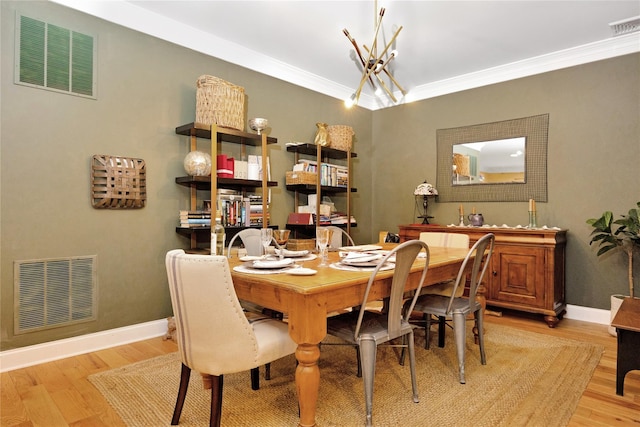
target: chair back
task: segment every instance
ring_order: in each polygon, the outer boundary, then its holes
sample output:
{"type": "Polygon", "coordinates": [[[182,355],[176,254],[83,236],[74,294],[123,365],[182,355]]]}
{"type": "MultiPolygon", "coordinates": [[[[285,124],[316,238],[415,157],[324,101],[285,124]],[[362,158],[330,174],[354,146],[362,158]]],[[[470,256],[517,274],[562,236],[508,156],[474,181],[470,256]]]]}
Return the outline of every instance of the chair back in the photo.
{"type": "Polygon", "coordinates": [[[183,250],[179,249],[168,252],[165,259],[172,306],[176,324],[178,349],[183,363],[190,368],[200,372],[217,375],[248,370],[254,367],[258,347],[255,334],[245,315],[235,292],[227,258],[223,256],[185,254],[183,250]]]}
{"type": "Polygon", "coordinates": [[[470,276],[469,295],[468,299],[471,307],[475,303],[478,285],[481,283],[490,263],[490,259],[493,251],[495,239],[495,235],[491,233],[485,235],[476,242],[469,251],[464,260],[460,268],[459,272],[455,281],[453,290],[447,306],[447,313],[450,313],[455,297],[455,293],[458,287],[465,284],[466,277],[465,270],[470,259],[474,257],[470,276]],[[481,266],[482,270],[480,271],[481,266]]]}
{"type": "Polygon", "coordinates": [[[420,240],[409,240],[397,246],[384,256],[382,260],[376,267],[370,277],[366,287],[354,335],[358,339],[366,306],[371,288],[381,267],[386,263],[389,258],[395,255],[395,268],[394,268],[387,314],[388,333],[389,339],[393,339],[401,335],[401,329],[402,323],[406,323],[414,307],[425,279],[428,268],[430,256],[428,245],[420,240]],[[426,252],[425,263],[415,292],[408,310],[403,314],[403,306],[406,283],[413,264],[419,253],[424,250],[426,252]]]}
{"type": "Polygon", "coordinates": [[[324,228],[330,229],[331,239],[327,247],[336,249],[346,245],[351,245],[351,246],[355,245],[353,240],[349,234],[342,228],[335,226],[328,226],[324,228]]]}
{"type": "Polygon", "coordinates": [[[425,242],[431,247],[441,247],[464,248],[469,248],[469,236],[466,234],[455,233],[439,232],[421,232],[419,236],[420,240],[425,242]]]}
{"type": "Polygon", "coordinates": [[[258,256],[262,255],[262,248],[260,233],[260,229],[252,228],[247,228],[237,233],[230,241],[228,247],[228,257],[231,258],[231,250],[234,243],[237,238],[240,238],[243,244],[247,251],[247,255],[252,256],[258,256]]]}

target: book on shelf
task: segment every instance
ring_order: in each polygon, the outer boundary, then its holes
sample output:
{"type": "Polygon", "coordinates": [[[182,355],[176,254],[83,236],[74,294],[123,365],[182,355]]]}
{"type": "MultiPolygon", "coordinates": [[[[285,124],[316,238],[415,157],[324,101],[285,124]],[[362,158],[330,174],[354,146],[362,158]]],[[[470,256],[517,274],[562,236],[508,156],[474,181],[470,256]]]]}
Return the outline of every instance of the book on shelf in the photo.
{"type": "Polygon", "coordinates": [[[313,214],[311,213],[301,213],[291,212],[288,217],[287,224],[304,225],[311,225],[314,223],[313,214]]]}
{"type": "MultiPolygon", "coordinates": [[[[320,163],[320,177],[321,185],[325,186],[346,187],[348,182],[348,167],[329,163],[320,163]]],[[[316,161],[303,159],[293,166],[293,172],[307,172],[318,173],[318,164],[316,161]]]]}
{"type": "MultiPolygon", "coordinates": [[[[335,212],[331,214],[330,219],[330,223],[335,225],[346,224],[347,224],[347,215],[344,213],[339,212],[335,212]]],[[[352,215],[350,219],[351,224],[355,224],[356,222],[355,218],[352,215]]]]}

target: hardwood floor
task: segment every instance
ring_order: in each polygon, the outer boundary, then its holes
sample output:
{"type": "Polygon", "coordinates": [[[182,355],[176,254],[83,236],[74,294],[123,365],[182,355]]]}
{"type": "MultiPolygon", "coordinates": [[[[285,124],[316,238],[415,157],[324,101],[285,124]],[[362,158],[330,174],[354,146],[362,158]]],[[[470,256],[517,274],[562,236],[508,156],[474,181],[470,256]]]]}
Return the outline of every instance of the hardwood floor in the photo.
{"type": "MultiPolygon", "coordinates": [[[[0,401],[0,426],[5,427],[44,426],[48,427],[67,426],[76,427],[125,426],[116,413],[87,379],[88,375],[118,367],[178,350],[174,342],[156,338],[3,373],[0,377],[1,390],[0,401]]],[[[615,391],[616,357],[616,339],[608,334],[606,326],[567,319],[562,320],[555,329],[548,328],[541,318],[505,312],[502,317],[486,316],[486,327],[490,328],[492,323],[498,323],[533,332],[600,344],[606,349],[597,368],[568,426],[640,426],[640,370],[628,373],[625,381],[624,396],[616,396],[615,391]]]]}

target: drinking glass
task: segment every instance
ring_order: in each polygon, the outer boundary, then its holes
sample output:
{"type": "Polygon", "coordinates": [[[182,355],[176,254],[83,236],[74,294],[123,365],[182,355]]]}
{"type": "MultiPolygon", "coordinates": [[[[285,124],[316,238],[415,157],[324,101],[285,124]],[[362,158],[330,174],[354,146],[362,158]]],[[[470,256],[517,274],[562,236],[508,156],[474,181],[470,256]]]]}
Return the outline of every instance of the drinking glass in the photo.
{"type": "Polygon", "coordinates": [[[290,234],[290,230],[284,229],[277,229],[279,230],[274,230],[274,236],[275,240],[279,247],[280,251],[280,258],[282,259],[284,256],[284,251],[290,234]]]}
{"type": "Polygon", "coordinates": [[[268,253],[267,254],[267,249],[270,245],[273,239],[273,230],[270,228],[262,228],[261,231],[261,242],[264,249],[263,255],[266,257],[268,253]]]}
{"type": "Polygon", "coordinates": [[[321,262],[320,262],[319,266],[328,266],[327,260],[326,251],[329,240],[329,229],[320,227],[316,229],[316,243],[319,249],[320,253],[321,262]]]}

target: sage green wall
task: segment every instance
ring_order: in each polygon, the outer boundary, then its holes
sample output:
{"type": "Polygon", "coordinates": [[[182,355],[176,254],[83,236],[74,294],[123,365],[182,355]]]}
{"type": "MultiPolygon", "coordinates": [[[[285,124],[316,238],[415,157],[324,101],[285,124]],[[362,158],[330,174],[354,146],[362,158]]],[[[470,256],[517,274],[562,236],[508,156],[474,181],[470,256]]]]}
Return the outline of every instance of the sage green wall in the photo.
{"type": "MultiPolygon", "coordinates": [[[[569,230],[566,265],[566,297],[569,304],[609,309],[609,294],[627,292],[626,259],[622,252],[598,259],[589,243],[590,229],[585,220],[599,215],[606,210],[625,215],[640,199],[640,54],[634,54],[462,92],[375,112],[373,116],[373,184],[373,229],[397,230],[397,224],[416,222],[412,190],[425,179],[435,185],[436,175],[436,129],[484,123],[549,113],[550,119],[548,146],[548,203],[537,203],[539,225],[558,226],[569,230]]],[[[466,213],[474,206],[484,217],[486,223],[515,225],[528,223],[528,203],[470,203],[463,203],[466,213]]],[[[429,209],[434,223],[445,224],[457,223],[459,203],[431,203],[429,209]]],[[[636,290],[640,290],[640,256],[635,256],[636,290]]]]}
{"type": "MultiPolygon", "coordinates": [[[[171,314],[164,262],[164,254],[174,247],[188,247],[188,240],[174,233],[178,210],[188,208],[188,189],[175,184],[174,177],[184,175],[182,161],[188,150],[188,138],[175,135],[175,127],[195,120],[195,81],[200,74],[211,74],[244,87],[247,97],[247,117],[267,117],[278,144],[270,147],[272,179],[279,182],[273,191],[273,223],[282,225],[293,208],[293,197],[285,190],[284,172],[292,167],[293,155],[286,152],[284,144],[289,141],[313,141],[317,121],[352,125],[358,137],[353,149],[360,155],[354,163],[354,183],[358,188],[354,201],[354,214],[359,222],[353,233],[357,241],[369,241],[371,228],[370,181],[371,112],[363,109],[345,110],[340,101],[101,20],[49,2],[2,2],[1,7],[1,156],[0,265],[1,287],[1,350],[5,350],[164,318],[171,314]],[[98,321],[39,332],[13,336],[14,303],[13,261],[20,260],[98,254],[98,321]],[[13,84],[15,11],[98,37],[98,96],[96,101],[13,84]],[[130,211],[98,210],[90,206],[90,159],[96,153],[142,158],[146,161],[148,199],[146,208],[130,211]]],[[[208,139],[200,147],[208,149],[208,139]]]]}
{"type": "MultiPolygon", "coordinates": [[[[287,141],[312,141],[317,121],[352,125],[356,133],[355,152],[353,209],[359,225],[353,229],[356,243],[375,241],[379,229],[397,230],[397,224],[414,222],[413,188],[424,179],[435,182],[436,156],[435,129],[549,113],[549,204],[538,203],[540,222],[570,229],[567,257],[567,301],[572,304],[608,309],[608,294],[626,291],[621,258],[597,259],[588,244],[588,229],[583,220],[609,209],[622,214],[639,198],[639,133],[640,55],[632,55],[377,111],[345,110],[340,101],[118,26],[48,2],[0,2],[1,32],[0,163],[0,310],[0,351],[159,319],[171,314],[164,267],[164,253],[174,247],[187,247],[188,241],[174,233],[178,210],[188,208],[188,190],[175,184],[174,177],[183,174],[182,160],[188,149],[187,139],[174,134],[175,126],[193,121],[195,114],[195,79],[202,74],[211,74],[245,87],[247,98],[246,117],[267,117],[279,145],[270,147],[272,177],[280,183],[273,191],[273,223],[284,224],[294,198],[284,188],[284,173],[294,162],[283,146],[287,141]],[[13,335],[13,261],[18,260],[98,254],[98,321],[19,336],[13,335]],[[13,84],[15,11],[98,36],[98,100],[89,100],[13,84]],[[93,154],[110,154],[143,158],[147,165],[148,204],[144,209],[129,211],[94,210],[90,203],[90,159],[93,154]]],[[[475,203],[489,223],[526,223],[526,203],[475,203]]],[[[434,204],[429,208],[438,223],[453,223],[458,203],[434,204]]]]}

